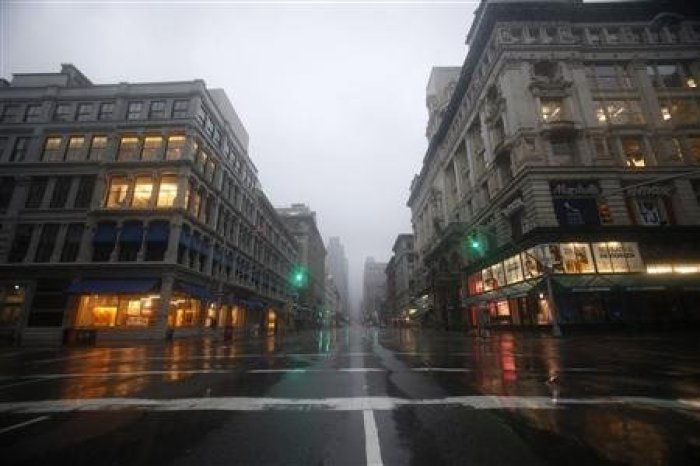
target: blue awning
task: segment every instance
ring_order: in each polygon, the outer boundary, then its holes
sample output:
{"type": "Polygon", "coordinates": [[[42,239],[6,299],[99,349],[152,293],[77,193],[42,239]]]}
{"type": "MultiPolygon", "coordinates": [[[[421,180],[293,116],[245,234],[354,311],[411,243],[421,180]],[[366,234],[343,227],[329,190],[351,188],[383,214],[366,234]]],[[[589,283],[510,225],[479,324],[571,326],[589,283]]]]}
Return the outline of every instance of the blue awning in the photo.
{"type": "Polygon", "coordinates": [[[143,226],[141,222],[125,222],[122,227],[120,238],[120,242],[140,243],[142,239],[143,235],[143,226]]]}
{"type": "Polygon", "coordinates": [[[169,223],[166,221],[154,221],[149,224],[147,235],[147,242],[167,243],[169,236],[169,223]]]}
{"type": "Polygon", "coordinates": [[[213,300],[213,295],[210,291],[203,287],[199,285],[183,282],[175,282],[174,288],[192,297],[198,298],[202,300],[213,300]]]}
{"type": "Polygon", "coordinates": [[[82,293],[98,293],[102,292],[125,293],[141,293],[153,291],[157,288],[158,283],[158,279],[128,279],[118,280],[83,280],[73,283],[66,288],[65,292],[77,294],[82,293]]]}
{"type": "Polygon", "coordinates": [[[107,222],[103,223],[98,224],[94,234],[93,241],[95,243],[114,243],[116,240],[117,232],[116,227],[116,223],[112,222],[107,222]]]}

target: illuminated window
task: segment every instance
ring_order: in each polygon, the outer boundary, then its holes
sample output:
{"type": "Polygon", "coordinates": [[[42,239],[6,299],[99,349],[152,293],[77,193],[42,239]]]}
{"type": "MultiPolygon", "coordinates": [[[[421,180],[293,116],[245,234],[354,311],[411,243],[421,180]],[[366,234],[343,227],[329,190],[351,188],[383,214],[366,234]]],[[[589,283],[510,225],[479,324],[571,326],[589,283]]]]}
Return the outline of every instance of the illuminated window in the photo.
{"type": "Polygon", "coordinates": [[[92,119],[93,107],[93,103],[82,103],[78,105],[78,112],[77,121],[87,121],[92,119]]]}
{"type": "Polygon", "coordinates": [[[132,203],[132,207],[140,208],[149,207],[153,191],[153,179],[149,176],[138,176],[136,179],[132,203]]]}
{"type": "Polygon", "coordinates": [[[560,121],[563,116],[562,105],[562,101],[558,99],[542,99],[541,101],[540,114],[542,121],[547,122],[560,121]]]}
{"type": "Polygon", "coordinates": [[[149,118],[154,119],[159,119],[165,117],[165,101],[160,100],[158,101],[153,101],[150,103],[149,114],[149,118]]]}
{"type": "Polygon", "coordinates": [[[66,160],[71,161],[84,160],[84,154],[83,149],[85,141],[85,138],[80,136],[74,136],[69,138],[68,146],[66,154],[66,160]]]}
{"type": "Polygon", "coordinates": [[[661,105],[661,110],[662,118],[666,121],[671,121],[676,124],[696,124],[700,119],[700,111],[698,108],[698,103],[695,99],[687,98],[685,99],[672,99],[667,101],[661,105]]]}
{"type": "Polygon", "coordinates": [[[176,135],[174,136],[169,136],[168,138],[166,154],[166,160],[178,160],[182,158],[186,142],[186,136],[176,135]]]}
{"type": "Polygon", "coordinates": [[[143,147],[141,160],[157,160],[161,159],[161,151],[163,144],[163,138],[159,136],[149,136],[145,138],[143,147]]]}
{"type": "Polygon", "coordinates": [[[117,295],[104,294],[80,295],[78,312],[75,326],[80,327],[147,327],[153,325],[155,321],[155,314],[159,305],[159,296],[154,294],[132,295],[121,294],[117,295]]]}
{"type": "Polygon", "coordinates": [[[188,100],[175,100],[173,104],[172,117],[175,118],[185,118],[188,116],[189,102],[188,100]]]}
{"type": "Polygon", "coordinates": [[[105,102],[100,104],[98,118],[100,120],[110,120],[114,117],[115,104],[111,102],[105,102]]]}
{"type": "Polygon", "coordinates": [[[196,161],[196,166],[200,171],[204,171],[207,161],[209,158],[208,154],[205,151],[201,150],[197,152],[196,161]]]}
{"type": "Polygon", "coordinates": [[[31,104],[27,106],[24,121],[27,122],[35,122],[40,121],[42,114],[42,104],[31,104]]]}
{"type": "Polygon", "coordinates": [[[161,179],[158,194],[157,207],[173,207],[177,193],[177,175],[164,175],[161,179]]]}
{"type": "Polygon", "coordinates": [[[74,117],[74,105],[67,103],[59,103],[56,107],[54,115],[54,120],[59,121],[72,121],[74,117]]]}
{"type": "Polygon", "coordinates": [[[195,299],[191,299],[183,294],[178,294],[171,300],[170,311],[168,318],[168,325],[171,327],[189,327],[198,325],[201,306],[201,302],[195,299]]]}
{"type": "Polygon", "coordinates": [[[124,207],[126,206],[127,197],[130,185],[129,181],[127,177],[113,177],[110,181],[106,205],[107,208],[124,207]]]}
{"type": "Polygon", "coordinates": [[[645,155],[644,143],[641,137],[626,137],[622,139],[622,146],[627,166],[629,167],[638,168],[644,167],[648,165],[645,155]]]}
{"type": "Polygon", "coordinates": [[[597,102],[596,116],[600,124],[611,124],[615,125],[622,124],[637,124],[644,123],[644,120],[639,102],[635,100],[601,100],[597,102]]]}
{"type": "Polygon", "coordinates": [[[42,156],[42,160],[47,161],[62,161],[63,158],[60,149],[62,137],[48,137],[45,142],[42,156]]]}
{"type": "Polygon", "coordinates": [[[107,150],[107,144],[108,140],[106,136],[93,136],[91,142],[88,159],[91,160],[106,160],[107,150]]]}
{"type": "Polygon", "coordinates": [[[135,120],[140,119],[143,109],[143,102],[129,102],[127,110],[127,120],[135,120]]]}
{"type": "Polygon", "coordinates": [[[658,62],[647,65],[647,73],[652,81],[653,85],[658,88],[697,88],[697,81],[691,70],[690,62],[681,61],[677,62],[658,62]]]}
{"type": "Polygon", "coordinates": [[[136,137],[121,137],[119,149],[117,156],[117,160],[122,161],[127,161],[138,160],[138,153],[139,139],[136,137]]]}

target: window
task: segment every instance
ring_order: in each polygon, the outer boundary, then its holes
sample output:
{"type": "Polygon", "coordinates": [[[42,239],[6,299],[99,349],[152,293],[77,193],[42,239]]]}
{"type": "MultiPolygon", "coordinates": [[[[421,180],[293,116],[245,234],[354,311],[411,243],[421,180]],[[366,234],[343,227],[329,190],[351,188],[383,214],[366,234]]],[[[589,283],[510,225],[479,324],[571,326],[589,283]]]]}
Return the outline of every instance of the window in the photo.
{"type": "Polygon", "coordinates": [[[30,140],[30,137],[17,137],[14,146],[9,159],[10,162],[20,162],[24,160],[26,156],[30,140]]]}
{"type": "Polygon", "coordinates": [[[74,262],[77,260],[84,230],[84,225],[79,223],[74,223],[68,225],[63,247],[60,258],[60,262],[74,262]]]}
{"type": "Polygon", "coordinates": [[[205,151],[201,150],[197,152],[195,164],[198,169],[203,172],[206,166],[207,161],[209,158],[208,154],[205,151]]]}
{"type": "Polygon", "coordinates": [[[540,116],[543,122],[547,123],[562,120],[563,114],[563,108],[561,99],[542,99],[541,102],[540,112],[540,116]]]}
{"type": "Polygon", "coordinates": [[[213,135],[215,127],[214,123],[210,116],[207,115],[204,127],[205,132],[211,137],[213,137],[213,135]]]}
{"type": "Polygon", "coordinates": [[[104,102],[100,104],[98,118],[100,120],[109,120],[113,119],[114,115],[115,108],[115,104],[111,102],[104,102]]]}
{"type": "Polygon", "coordinates": [[[149,114],[149,118],[154,119],[161,119],[165,117],[165,101],[160,100],[158,101],[154,101],[150,102],[149,114]]]}
{"type": "Polygon", "coordinates": [[[106,204],[106,208],[112,208],[125,207],[130,183],[127,177],[113,177],[110,181],[106,204]]]}
{"type": "Polygon", "coordinates": [[[35,262],[46,262],[50,261],[52,255],[55,247],[55,243],[59,228],[59,224],[45,224],[42,229],[34,259],[35,262]]]}
{"type": "Polygon", "coordinates": [[[139,138],[135,137],[121,137],[120,144],[117,156],[117,160],[122,161],[129,161],[138,160],[138,154],[139,138]]]}
{"type": "Polygon", "coordinates": [[[175,100],[173,104],[172,118],[186,118],[188,115],[189,100],[175,100]]]}
{"type": "Polygon", "coordinates": [[[607,89],[630,88],[632,84],[631,79],[624,64],[592,64],[587,67],[587,78],[592,88],[597,89],[607,89]]]}
{"type": "Polygon", "coordinates": [[[24,122],[36,122],[41,120],[42,112],[42,104],[29,104],[26,109],[25,113],[24,122]]]}
{"type": "Polygon", "coordinates": [[[203,127],[204,127],[205,123],[208,119],[208,116],[206,111],[203,106],[200,106],[200,107],[197,112],[196,118],[198,123],[203,127]]]}
{"type": "Polygon", "coordinates": [[[62,176],[57,178],[56,178],[52,195],[49,206],[51,208],[64,208],[67,200],[69,191],[72,183],[72,177],[66,176],[62,176]]]}
{"type": "Polygon", "coordinates": [[[169,238],[169,223],[166,221],[154,221],[149,223],[148,230],[146,236],[146,249],[144,257],[145,261],[160,261],[164,260],[169,238]]]}
{"type": "Polygon", "coordinates": [[[177,175],[165,175],[161,177],[157,201],[157,207],[170,207],[174,206],[175,199],[177,194],[178,186],[177,175]]]}
{"type": "Polygon", "coordinates": [[[205,171],[205,177],[210,180],[213,180],[216,170],[216,164],[211,158],[207,161],[205,171]]]}
{"type": "Polygon", "coordinates": [[[17,227],[12,245],[9,252],[7,261],[10,263],[16,263],[24,261],[26,255],[30,245],[34,229],[34,225],[28,224],[19,224],[17,227]]]}
{"type": "Polygon", "coordinates": [[[56,107],[54,115],[54,121],[72,121],[74,117],[74,108],[73,104],[67,103],[59,103],[56,107]]]}
{"type": "Polygon", "coordinates": [[[0,209],[7,209],[10,203],[14,192],[15,186],[15,178],[11,177],[2,177],[0,180],[0,209]]]}
{"type": "Polygon", "coordinates": [[[186,137],[180,135],[168,136],[166,156],[166,160],[178,160],[182,158],[186,142],[186,137]]]}
{"type": "Polygon", "coordinates": [[[19,114],[19,105],[5,104],[2,115],[0,119],[0,122],[5,123],[14,123],[18,122],[19,114]]]}
{"type": "Polygon", "coordinates": [[[8,138],[6,137],[0,137],[0,161],[4,160],[3,159],[4,153],[8,145],[8,138]]]}
{"type": "Polygon", "coordinates": [[[163,138],[159,136],[149,136],[145,138],[141,158],[143,160],[160,160],[162,157],[161,152],[163,145],[163,138]]]}
{"type": "Polygon", "coordinates": [[[566,138],[552,138],[550,141],[550,143],[552,154],[556,157],[574,156],[573,140],[566,138]]]}
{"type": "Polygon", "coordinates": [[[46,189],[48,181],[48,177],[33,177],[30,183],[28,195],[25,205],[26,208],[38,208],[41,206],[46,189]]]}
{"type": "Polygon", "coordinates": [[[93,103],[80,103],[78,106],[78,110],[77,121],[88,121],[92,119],[93,109],[93,103]]]}
{"type": "Polygon", "coordinates": [[[69,138],[68,146],[66,154],[66,161],[75,161],[84,160],[84,153],[83,149],[85,144],[85,138],[81,136],[73,136],[69,138]]]}
{"type": "Polygon", "coordinates": [[[95,181],[95,177],[90,175],[86,175],[80,177],[74,205],[75,208],[89,208],[93,195],[94,185],[95,181]]]}
{"type": "Polygon", "coordinates": [[[90,160],[107,160],[107,144],[108,140],[106,136],[93,136],[91,142],[88,158],[90,160]]]}
{"type": "Polygon", "coordinates": [[[132,203],[132,207],[141,208],[149,207],[153,191],[153,179],[149,176],[137,176],[136,178],[133,198],[132,203]]]}
{"type": "Polygon", "coordinates": [[[147,327],[153,325],[155,321],[155,315],[159,305],[159,298],[145,295],[128,294],[100,294],[95,296],[89,295],[82,295],[79,302],[77,326],[82,327],[147,327]]]}
{"type": "Polygon", "coordinates": [[[42,157],[42,161],[62,161],[63,159],[60,149],[62,138],[60,137],[48,137],[45,142],[42,157]]]}
{"type": "Polygon", "coordinates": [[[121,230],[119,238],[119,248],[118,261],[136,261],[140,250],[143,237],[143,227],[141,221],[128,221],[123,224],[121,230]]]}
{"type": "Polygon", "coordinates": [[[695,77],[691,72],[690,63],[686,62],[658,62],[647,65],[647,72],[655,88],[697,88],[697,81],[695,77]]]}
{"type": "Polygon", "coordinates": [[[700,112],[697,101],[691,98],[685,99],[671,99],[661,104],[661,116],[666,121],[671,121],[676,124],[696,124],[700,119],[700,112]]]}
{"type": "Polygon", "coordinates": [[[117,234],[116,223],[112,222],[100,222],[97,225],[93,238],[93,261],[109,261],[111,254],[115,247],[117,234]]]}
{"type": "Polygon", "coordinates": [[[143,107],[143,102],[129,102],[128,105],[127,116],[127,120],[136,120],[141,118],[143,107]]]}
{"type": "Polygon", "coordinates": [[[693,136],[687,138],[687,146],[688,150],[686,152],[688,162],[692,161],[696,163],[700,163],[700,136],[693,136]]]}
{"type": "Polygon", "coordinates": [[[648,165],[645,155],[644,144],[641,137],[624,137],[622,140],[622,145],[627,167],[640,168],[648,165]]]}
{"type": "Polygon", "coordinates": [[[644,123],[644,120],[639,102],[636,100],[602,100],[597,102],[596,116],[600,124],[610,124],[614,125],[621,124],[639,124],[644,123]]]}

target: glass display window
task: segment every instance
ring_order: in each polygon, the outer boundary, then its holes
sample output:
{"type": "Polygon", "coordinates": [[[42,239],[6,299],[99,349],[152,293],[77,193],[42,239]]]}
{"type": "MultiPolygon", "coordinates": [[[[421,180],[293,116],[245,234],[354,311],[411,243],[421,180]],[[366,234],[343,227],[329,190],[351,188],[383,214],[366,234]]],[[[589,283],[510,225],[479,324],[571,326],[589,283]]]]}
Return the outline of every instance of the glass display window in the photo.
{"type": "Polygon", "coordinates": [[[567,274],[595,273],[593,258],[588,243],[564,243],[560,245],[564,265],[564,269],[567,274]]]}

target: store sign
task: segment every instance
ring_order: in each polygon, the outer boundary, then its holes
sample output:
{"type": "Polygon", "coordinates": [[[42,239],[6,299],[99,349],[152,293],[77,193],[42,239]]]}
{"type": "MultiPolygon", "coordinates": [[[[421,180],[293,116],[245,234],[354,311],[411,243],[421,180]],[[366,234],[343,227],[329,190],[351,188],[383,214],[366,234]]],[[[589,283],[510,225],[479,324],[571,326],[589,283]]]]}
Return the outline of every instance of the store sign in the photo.
{"type": "Polygon", "coordinates": [[[671,197],[673,193],[673,187],[669,185],[657,184],[655,185],[651,185],[632,187],[626,189],[625,191],[629,197],[671,197]]]}
{"type": "Polygon", "coordinates": [[[507,284],[512,284],[522,282],[524,279],[523,268],[521,262],[520,255],[516,255],[509,258],[504,261],[505,277],[507,284]]]}
{"type": "Polygon", "coordinates": [[[598,214],[598,209],[597,198],[601,192],[597,183],[588,181],[555,181],[550,183],[553,204],[558,223],[563,226],[600,225],[600,220],[598,214]]]}
{"type": "Polygon", "coordinates": [[[552,196],[556,198],[570,198],[591,197],[595,197],[601,194],[600,188],[596,182],[586,181],[551,181],[550,185],[552,196]]]}
{"type": "Polygon", "coordinates": [[[640,255],[637,243],[621,242],[605,242],[601,243],[593,243],[592,246],[598,272],[601,273],[614,273],[637,272],[644,271],[644,265],[640,255]]]}

